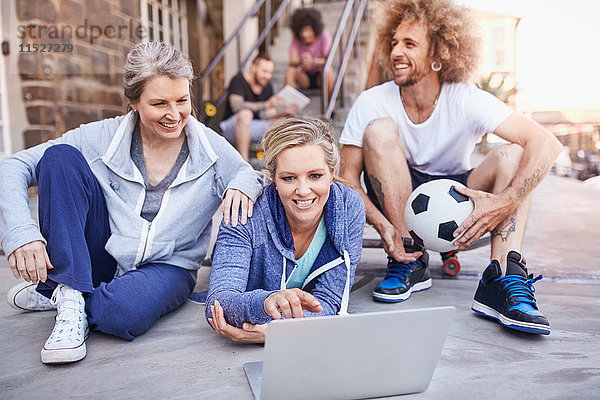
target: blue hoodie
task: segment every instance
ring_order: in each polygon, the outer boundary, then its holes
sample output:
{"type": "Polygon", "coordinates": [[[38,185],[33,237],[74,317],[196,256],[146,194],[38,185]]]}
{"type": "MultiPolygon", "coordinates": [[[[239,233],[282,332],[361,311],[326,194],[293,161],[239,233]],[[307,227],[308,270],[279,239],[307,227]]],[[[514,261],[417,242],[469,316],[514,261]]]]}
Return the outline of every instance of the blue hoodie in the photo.
{"type": "MultiPolygon", "coordinates": [[[[255,204],[253,215],[246,225],[231,226],[221,223],[217,239],[211,270],[205,317],[211,318],[210,306],[217,300],[222,305],[227,322],[240,328],[244,322],[263,324],[273,319],[264,311],[264,301],[271,294],[284,288],[296,265],[293,239],[283,205],[272,182],[255,204]]],[[[365,210],[363,200],[357,192],[335,181],[330,187],[329,197],[324,207],[324,212],[327,237],[301,289],[309,292],[319,301],[323,309],[320,314],[304,311],[304,316],[329,315],[346,313],[350,288],[354,280],[355,271],[361,255],[363,230],[365,225],[365,210]]]]}

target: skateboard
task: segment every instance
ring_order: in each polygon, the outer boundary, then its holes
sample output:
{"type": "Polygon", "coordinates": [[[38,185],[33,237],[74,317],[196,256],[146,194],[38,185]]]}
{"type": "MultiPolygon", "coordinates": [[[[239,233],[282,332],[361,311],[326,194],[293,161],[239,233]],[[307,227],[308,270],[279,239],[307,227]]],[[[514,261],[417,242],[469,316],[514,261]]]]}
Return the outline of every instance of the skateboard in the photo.
{"type": "MultiPolygon", "coordinates": [[[[454,250],[449,252],[441,253],[441,257],[443,263],[442,267],[444,274],[452,277],[457,275],[460,271],[460,263],[457,257],[459,250],[454,250]]],[[[459,251],[466,251],[475,249],[486,245],[491,242],[491,235],[485,235],[479,239],[467,248],[459,251]]],[[[383,248],[383,244],[381,239],[363,239],[363,248],[383,248]]]]}

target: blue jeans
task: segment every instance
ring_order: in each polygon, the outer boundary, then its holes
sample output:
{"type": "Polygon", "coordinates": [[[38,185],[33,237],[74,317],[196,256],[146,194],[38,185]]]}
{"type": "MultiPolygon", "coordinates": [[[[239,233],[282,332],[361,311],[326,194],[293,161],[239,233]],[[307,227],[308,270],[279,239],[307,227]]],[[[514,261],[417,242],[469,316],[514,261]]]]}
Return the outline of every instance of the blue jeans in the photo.
{"type": "MultiPolygon", "coordinates": [[[[264,134],[269,127],[272,121],[270,120],[256,119],[252,119],[250,127],[251,139],[251,143],[256,143],[260,142],[264,134]]],[[[236,145],[236,130],[237,124],[236,115],[234,114],[224,121],[220,122],[219,126],[222,132],[222,134],[232,145],[236,145]]]]}
{"type": "MultiPolygon", "coordinates": [[[[411,182],[413,190],[422,184],[433,180],[442,179],[449,179],[457,181],[466,186],[468,178],[473,169],[470,170],[463,174],[449,175],[432,175],[421,172],[418,171],[409,166],[409,170],[411,178],[411,182]]],[[[385,214],[375,194],[371,183],[365,170],[363,175],[368,197],[378,209],[381,213],[385,214]]]]}
{"type": "Polygon", "coordinates": [[[84,293],[89,324],[91,328],[129,340],[144,333],[163,315],[179,307],[194,288],[195,282],[188,270],[166,264],[145,264],[116,278],[117,263],[104,247],[110,235],[109,216],[104,196],[97,180],[83,155],[74,147],[67,145],[56,145],[47,149],[36,168],[38,186],[40,230],[47,242],[47,249],[53,269],[48,270],[48,280],[44,283],[39,283],[37,291],[49,298],[58,283],[64,284],[84,293]]]}

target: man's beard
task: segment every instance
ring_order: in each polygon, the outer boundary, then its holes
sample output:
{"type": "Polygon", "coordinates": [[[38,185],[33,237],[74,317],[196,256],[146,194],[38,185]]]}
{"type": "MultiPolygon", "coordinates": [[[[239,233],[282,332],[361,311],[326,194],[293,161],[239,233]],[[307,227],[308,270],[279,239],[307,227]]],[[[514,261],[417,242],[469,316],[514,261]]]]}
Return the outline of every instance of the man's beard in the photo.
{"type": "Polygon", "coordinates": [[[415,85],[427,75],[428,71],[424,70],[418,69],[417,70],[413,69],[406,78],[401,78],[394,76],[394,81],[398,86],[402,87],[404,86],[409,87],[415,85]]]}
{"type": "Polygon", "coordinates": [[[265,87],[268,82],[269,81],[261,80],[256,76],[254,76],[253,79],[256,84],[262,87],[265,87]]]}

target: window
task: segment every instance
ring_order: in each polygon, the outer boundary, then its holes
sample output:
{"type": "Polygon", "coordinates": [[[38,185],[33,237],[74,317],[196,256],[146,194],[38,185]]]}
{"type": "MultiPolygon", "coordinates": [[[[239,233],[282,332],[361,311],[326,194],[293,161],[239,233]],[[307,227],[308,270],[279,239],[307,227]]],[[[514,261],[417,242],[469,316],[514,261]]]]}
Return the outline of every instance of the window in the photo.
{"type": "Polygon", "coordinates": [[[503,26],[498,26],[493,28],[492,35],[492,44],[494,51],[494,62],[496,66],[503,66],[505,63],[505,30],[503,26]]]}
{"type": "Polygon", "coordinates": [[[187,19],[186,0],[141,0],[141,18],[142,26],[147,34],[143,37],[142,41],[161,41],[169,43],[186,55],[188,54],[187,19]]]}

